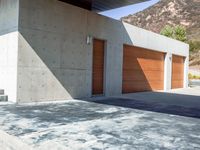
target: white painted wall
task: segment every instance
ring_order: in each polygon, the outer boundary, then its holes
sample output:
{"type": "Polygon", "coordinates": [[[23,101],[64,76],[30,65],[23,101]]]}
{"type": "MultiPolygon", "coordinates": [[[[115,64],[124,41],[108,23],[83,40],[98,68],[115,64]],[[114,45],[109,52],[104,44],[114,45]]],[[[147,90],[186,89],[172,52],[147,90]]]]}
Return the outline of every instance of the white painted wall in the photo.
{"type": "Polygon", "coordinates": [[[167,91],[165,90],[170,90],[171,88],[172,74],[172,54],[168,52],[167,54],[166,52],[165,58],[164,73],[164,90],[167,91]]]}
{"type": "Polygon", "coordinates": [[[8,97],[9,101],[11,101],[15,102],[17,98],[17,65],[18,45],[18,31],[17,33],[18,27],[18,11],[19,5],[18,0],[0,0],[0,89],[4,89],[5,90],[5,94],[9,96],[8,97]]]}
{"type": "MultiPolygon", "coordinates": [[[[17,101],[22,102],[60,100],[64,100],[72,98],[89,97],[91,96],[92,74],[92,44],[88,45],[86,41],[87,36],[91,36],[94,38],[106,40],[105,77],[105,95],[108,96],[120,95],[122,90],[122,72],[123,44],[127,44],[155,50],[167,53],[167,57],[172,54],[184,56],[188,58],[188,45],[131,25],[114,20],[80,8],[55,0],[20,0],[19,7],[19,37],[18,41],[19,47],[18,52],[17,101]]],[[[171,71],[170,62],[166,58],[165,71],[165,90],[169,89],[171,85],[169,83],[171,71]]],[[[187,73],[187,62],[185,66],[187,73]]],[[[187,81],[185,78],[185,86],[187,81]]]]}
{"type": "Polygon", "coordinates": [[[185,58],[184,67],[184,88],[188,88],[189,86],[189,81],[188,77],[189,71],[189,56],[185,58]]]}

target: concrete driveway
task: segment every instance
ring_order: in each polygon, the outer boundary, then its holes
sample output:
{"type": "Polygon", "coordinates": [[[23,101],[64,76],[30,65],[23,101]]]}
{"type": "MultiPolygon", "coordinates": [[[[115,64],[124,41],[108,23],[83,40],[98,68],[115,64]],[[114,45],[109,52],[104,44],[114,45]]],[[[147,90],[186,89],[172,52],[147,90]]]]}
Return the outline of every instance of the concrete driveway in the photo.
{"type": "MultiPolygon", "coordinates": [[[[188,89],[186,90],[171,91],[170,93],[151,93],[153,92],[144,93],[130,94],[115,98],[99,98],[95,99],[91,102],[80,100],[71,100],[65,103],[46,104],[34,105],[0,105],[0,129],[15,137],[21,142],[33,149],[50,150],[55,150],[59,149],[68,150],[72,149],[76,150],[91,150],[127,150],[138,149],[142,150],[161,149],[186,149],[184,150],[200,149],[200,91],[198,96],[198,89],[188,89]],[[191,95],[185,95],[189,90],[191,95]]],[[[9,145],[15,145],[16,138],[14,141],[0,135],[0,144],[2,144],[1,140],[13,142],[9,145]]]]}

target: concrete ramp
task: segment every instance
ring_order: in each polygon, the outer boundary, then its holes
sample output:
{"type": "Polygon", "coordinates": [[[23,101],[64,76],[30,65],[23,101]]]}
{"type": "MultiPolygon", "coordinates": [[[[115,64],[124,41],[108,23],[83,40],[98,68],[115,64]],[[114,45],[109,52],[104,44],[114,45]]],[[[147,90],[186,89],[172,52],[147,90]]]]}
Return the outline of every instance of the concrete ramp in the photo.
{"type": "Polygon", "coordinates": [[[16,137],[8,134],[5,132],[0,130],[0,143],[1,147],[0,149],[5,150],[32,150],[34,149],[24,143],[16,137]]]}

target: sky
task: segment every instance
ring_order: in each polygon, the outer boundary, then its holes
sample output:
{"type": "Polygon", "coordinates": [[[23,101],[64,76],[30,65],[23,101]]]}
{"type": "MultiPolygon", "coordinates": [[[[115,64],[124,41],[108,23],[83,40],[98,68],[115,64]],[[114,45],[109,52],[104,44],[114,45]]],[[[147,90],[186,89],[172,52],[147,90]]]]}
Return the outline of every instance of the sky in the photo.
{"type": "Polygon", "coordinates": [[[119,20],[122,17],[127,16],[131,14],[134,14],[147,8],[160,1],[158,0],[149,0],[149,1],[141,3],[131,5],[115,9],[107,11],[101,12],[99,13],[105,16],[111,17],[111,18],[119,20]]]}

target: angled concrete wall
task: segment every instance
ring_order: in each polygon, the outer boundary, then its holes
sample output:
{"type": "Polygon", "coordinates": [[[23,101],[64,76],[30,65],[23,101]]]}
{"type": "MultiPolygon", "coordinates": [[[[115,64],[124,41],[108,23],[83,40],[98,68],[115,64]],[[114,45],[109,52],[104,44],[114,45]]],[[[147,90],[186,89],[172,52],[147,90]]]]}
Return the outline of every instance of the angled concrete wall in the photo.
{"type": "MultiPolygon", "coordinates": [[[[125,23],[108,18],[56,0],[20,0],[19,9],[19,38],[18,61],[18,74],[17,79],[18,83],[17,92],[17,101],[20,102],[43,101],[56,100],[65,100],[71,98],[90,97],[92,92],[92,50],[93,48],[92,43],[88,45],[86,41],[87,36],[91,36],[94,38],[106,40],[105,77],[105,95],[107,96],[120,95],[122,90],[122,72],[123,44],[128,44],[164,52],[167,54],[165,68],[165,90],[170,89],[171,86],[167,80],[171,80],[169,75],[171,74],[170,55],[175,54],[187,57],[189,53],[188,49],[188,45],[162,36],[133,26],[125,23]]],[[[185,85],[187,82],[185,78],[185,85]]]]}
{"type": "Polygon", "coordinates": [[[11,101],[15,102],[17,98],[17,65],[18,45],[18,19],[19,1],[17,0],[0,0],[0,89],[4,89],[5,90],[5,94],[9,95],[9,101],[11,101]]]}
{"type": "Polygon", "coordinates": [[[19,54],[18,69],[19,73],[18,78],[18,101],[21,102],[37,101],[62,100],[68,99],[72,97],[76,98],[81,97],[89,97],[90,93],[89,89],[91,84],[90,65],[89,61],[91,56],[91,48],[85,44],[86,40],[87,11],[74,7],[70,7],[64,3],[53,0],[33,0],[35,1],[27,0],[20,0],[20,7],[19,30],[20,35],[19,42],[19,54]]]}

